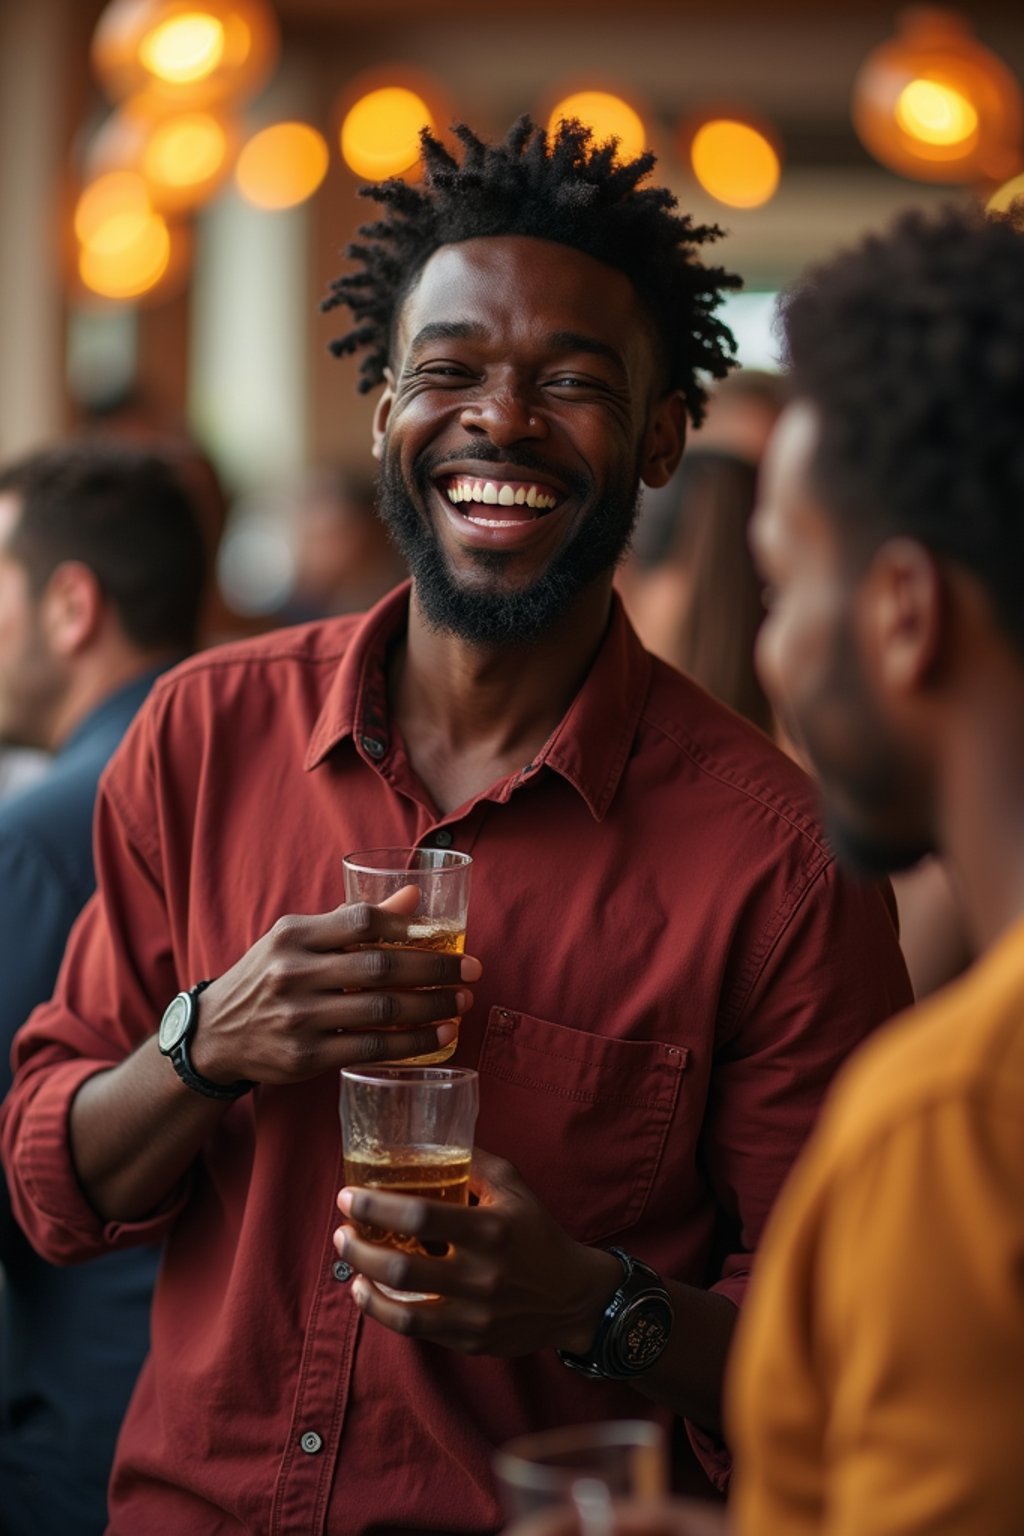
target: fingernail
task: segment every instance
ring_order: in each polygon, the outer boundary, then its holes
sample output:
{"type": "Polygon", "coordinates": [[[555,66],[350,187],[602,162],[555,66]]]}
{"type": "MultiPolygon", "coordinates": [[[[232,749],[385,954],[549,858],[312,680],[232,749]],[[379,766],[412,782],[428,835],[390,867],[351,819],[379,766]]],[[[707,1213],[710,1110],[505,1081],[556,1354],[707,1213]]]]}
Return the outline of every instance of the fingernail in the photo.
{"type": "Polygon", "coordinates": [[[344,1215],[351,1215],[353,1194],[352,1190],[346,1187],[341,1190],[337,1197],[337,1205],[344,1215]]]}
{"type": "Polygon", "coordinates": [[[456,992],[456,1003],[458,1011],[461,1014],[467,1011],[473,1000],[473,994],[467,990],[461,989],[456,992]]]}
{"type": "Polygon", "coordinates": [[[461,961],[460,970],[461,979],[470,982],[474,982],[479,979],[482,974],[482,966],[479,960],[471,956],[464,956],[461,961]]]}
{"type": "Polygon", "coordinates": [[[344,1228],[337,1228],[333,1235],[333,1240],[336,1251],[339,1257],[344,1257],[347,1240],[344,1228]]]}
{"type": "Polygon", "coordinates": [[[352,1283],[351,1293],[355,1304],[360,1307],[364,1306],[368,1297],[368,1288],[364,1280],[358,1278],[352,1283]]]}
{"type": "Polygon", "coordinates": [[[455,1023],[448,1021],[438,1026],[436,1030],[437,1041],[440,1046],[445,1046],[457,1039],[459,1031],[458,1027],[455,1023]]]}

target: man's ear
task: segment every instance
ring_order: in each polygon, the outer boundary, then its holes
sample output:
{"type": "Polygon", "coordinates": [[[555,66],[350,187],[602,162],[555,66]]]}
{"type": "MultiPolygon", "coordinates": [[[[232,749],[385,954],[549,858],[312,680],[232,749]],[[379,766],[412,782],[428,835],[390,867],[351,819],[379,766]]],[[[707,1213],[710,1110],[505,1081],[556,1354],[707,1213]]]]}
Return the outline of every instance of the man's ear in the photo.
{"type": "Polygon", "coordinates": [[[668,482],[679,463],[685,443],[687,414],[685,400],[681,391],[674,391],[660,398],[654,406],[645,432],[641,476],[643,483],[652,488],[662,487],[668,482]]]}
{"type": "Polygon", "coordinates": [[[373,418],[372,433],[372,455],[379,462],[382,458],[387,424],[395,396],[395,382],[391,367],[384,367],[385,388],[376,405],[373,418]]]}
{"type": "Polygon", "coordinates": [[[879,684],[889,693],[899,696],[922,689],[928,682],[940,662],[948,606],[943,570],[931,551],[911,538],[894,538],[879,546],[861,585],[861,615],[879,684]]]}
{"type": "Polygon", "coordinates": [[[41,621],[53,652],[62,657],[72,657],[82,652],[96,636],[103,622],[105,600],[99,580],[90,567],[82,562],[69,560],[58,565],[47,581],[40,598],[41,621]]]}

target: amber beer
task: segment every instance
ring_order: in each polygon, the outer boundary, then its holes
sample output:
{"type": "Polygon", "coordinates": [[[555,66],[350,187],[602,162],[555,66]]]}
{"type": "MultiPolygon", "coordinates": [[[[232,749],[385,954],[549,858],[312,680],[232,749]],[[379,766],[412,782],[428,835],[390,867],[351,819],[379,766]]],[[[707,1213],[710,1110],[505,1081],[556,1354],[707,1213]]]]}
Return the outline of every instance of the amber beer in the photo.
{"type": "MultiPolygon", "coordinates": [[[[417,1065],[342,1069],[340,1076],[340,1108],[345,1179],[347,1186],[403,1195],[454,1206],[467,1206],[474,1131],[478,1105],[478,1080],[475,1070],[417,1065]]],[[[428,1260],[445,1259],[449,1246],[361,1221],[354,1221],[360,1239],[428,1260]]],[[[400,1292],[376,1282],[378,1288],[402,1301],[434,1300],[435,1292],[400,1292]]]]}
{"type": "MultiPolygon", "coordinates": [[[[468,1205],[471,1152],[463,1149],[440,1146],[406,1148],[356,1149],[344,1155],[345,1180],[348,1185],[391,1193],[437,1200],[447,1204],[468,1205]]],[[[429,1252],[417,1238],[354,1221],[358,1235],[365,1241],[409,1253],[422,1255],[429,1252]]]]}
{"type": "MultiPolygon", "coordinates": [[[[462,954],[465,949],[465,928],[434,923],[411,923],[405,939],[391,943],[383,943],[375,947],[420,949],[449,954],[462,954]]],[[[440,1064],[448,1060],[456,1051],[458,1038],[436,1051],[412,1058],[397,1058],[395,1063],[401,1065],[413,1062],[422,1065],[440,1064]]],[[[458,1026],[461,1020],[457,1017],[450,1020],[438,1020],[437,1024],[452,1022],[458,1026]]]]}
{"type": "MultiPolygon", "coordinates": [[[[343,864],[346,901],[379,905],[414,886],[419,896],[406,933],[400,938],[370,947],[425,949],[444,954],[464,953],[467,922],[471,856],[450,848],[374,848],[345,854],[343,864]]],[[[414,1058],[400,1058],[398,1064],[432,1065],[446,1062],[456,1050],[457,1038],[447,1046],[414,1058]]],[[[459,1018],[436,1022],[460,1024],[459,1018]]]]}

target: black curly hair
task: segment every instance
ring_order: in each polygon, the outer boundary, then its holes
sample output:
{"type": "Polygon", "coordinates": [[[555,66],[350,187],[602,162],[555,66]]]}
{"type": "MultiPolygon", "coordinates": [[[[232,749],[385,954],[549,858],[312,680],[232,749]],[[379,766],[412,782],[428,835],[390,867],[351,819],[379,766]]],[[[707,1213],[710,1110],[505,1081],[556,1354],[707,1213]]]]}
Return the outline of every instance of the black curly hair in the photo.
{"type": "Polygon", "coordinates": [[[393,178],[360,191],[386,207],[384,218],[359,227],[361,239],[345,249],[360,268],[335,279],[321,307],[326,311],[347,304],[357,324],[330,347],[337,357],[367,348],[360,370],[359,391],[366,392],[382,382],[389,355],[394,322],[407,293],[430,256],[441,246],[486,236],[528,235],[573,247],[627,274],[646,309],[662,346],[667,389],[682,389],[694,424],[702,419],[706,393],[698,374],[721,379],[734,364],[735,339],[714,313],[726,290],[742,286],[739,277],[696,260],[695,248],[720,237],[722,230],[671,213],[678,201],[667,188],[638,186],[656,162],[650,151],[629,162],[618,161],[615,141],[595,145],[590,130],[576,121],[562,121],[551,139],[525,115],[516,122],[502,144],[487,145],[462,123],[452,128],[464,150],[461,165],[426,128],[421,134],[424,174],[422,188],[393,178]]]}
{"type": "Polygon", "coordinates": [[[885,538],[903,534],[966,566],[985,584],[1000,624],[1024,652],[1024,252],[1024,229],[1018,214],[988,218],[978,207],[950,207],[934,213],[911,212],[900,217],[886,234],[873,236],[816,269],[781,303],[780,316],[795,393],[811,401],[819,413],[820,433],[811,474],[853,557],[863,559],[885,538]]]}

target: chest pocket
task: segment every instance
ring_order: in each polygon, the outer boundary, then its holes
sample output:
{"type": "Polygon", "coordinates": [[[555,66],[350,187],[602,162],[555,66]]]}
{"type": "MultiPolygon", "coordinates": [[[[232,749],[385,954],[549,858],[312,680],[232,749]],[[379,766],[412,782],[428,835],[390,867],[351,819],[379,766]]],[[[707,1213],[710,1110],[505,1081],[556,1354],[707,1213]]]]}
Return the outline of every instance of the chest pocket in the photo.
{"type": "Polygon", "coordinates": [[[688,1055],[687,1048],[658,1042],[621,1040],[596,1036],[510,1010],[492,1008],[479,1061],[481,1111],[477,1138],[481,1146],[511,1161],[557,1222],[576,1240],[591,1243],[624,1232],[642,1217],[658,1172],[688,1055]]]}

